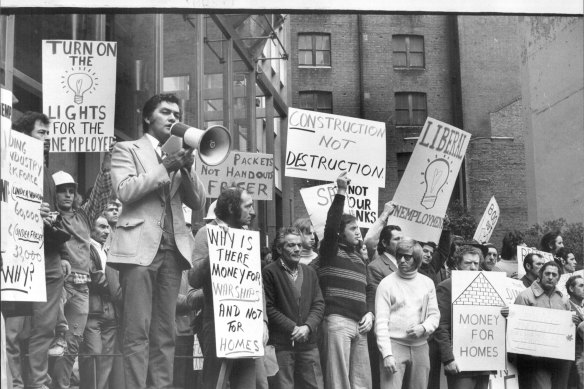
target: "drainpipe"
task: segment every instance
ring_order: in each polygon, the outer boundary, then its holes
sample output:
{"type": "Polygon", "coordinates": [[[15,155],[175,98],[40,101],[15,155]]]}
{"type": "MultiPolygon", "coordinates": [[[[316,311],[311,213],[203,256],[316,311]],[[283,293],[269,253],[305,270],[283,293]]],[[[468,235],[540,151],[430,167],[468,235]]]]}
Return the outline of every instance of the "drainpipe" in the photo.
{"type": "Polygon", "coordinates": [[[362,15],[358,13],[357,18],[358,40],[358,46],[359,68],[358,70],[359,74],[359,112],[360,118],[365,119],[364,97],[363,74],[363,57],[362,53],[363,49],[362,46],[362,35],[363,37],[362,28],[362,15]]]}

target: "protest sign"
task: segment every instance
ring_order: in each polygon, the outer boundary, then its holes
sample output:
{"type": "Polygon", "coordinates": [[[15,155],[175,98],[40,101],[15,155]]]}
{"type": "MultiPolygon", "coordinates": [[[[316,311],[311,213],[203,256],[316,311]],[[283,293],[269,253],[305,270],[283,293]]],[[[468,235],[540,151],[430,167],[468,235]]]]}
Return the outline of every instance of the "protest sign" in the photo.
{"type": "Polygon", "coordinates": [[[575,326],[572,320],[572,313],[568,311],[520,305],[511,305],[507,321],[507,351],[512,353],[567,360],[575,360],[575,326]]]}
{"type": "Polygon", "coordinates": [[[263,356],[264,352],[263,343],[264,314],[263,299],[263,289],[261,276],[259,232],[229,228],[226,232],[218,226],[207,225],[207,236],[209,247],[210,265],[214,310],[217,358],[241,358],[263,356]]]}
{"type": "Polygon", "coordinates": [[[491,374],[489,378],[489,389],[519,389],[517,367],[513,364],[507,361],[507,367],[503,370],[498,370],[495,374],[491,374]]]}
{"type": "Polygon", "coordinates": [[[543,257],[545,262],[551,261],[555,260],[552,254],[547,252],[542,251],[532,248],[525,246],[517,246],[517,250],[518,272],[518,278],[522,278],[525,274],[525,270],[523,264],[524,259],[527,254],[532,253],[536,253],[543,257]]]}
{"type": "Polygon", "coordinates": [[[494,196],[492,196],[474,234],[473,239],[480,243],[487,243],[490,239],[494,229],[497,223],[500,213],[499,207],[497,202],[494,196]]]}
{"type": "MultiPolygon", "coordinates": [[[[312,187],[300,189],[300,193],[316,233],[320,240],[323,238],[325,224],[328,211],[336,193],[336,186],[332,183],[312,187]]],[[[369,228],[377,218],[378,188],[371,188],[362,186],[352,185],[348,187],[345,203],[344,212],[352,215],[357,218],[359,227],[369,228]]]]}
{"type": "MultiPolygon", "coordinates": [[[[0,201],[2,217],[8,220],[10,217],[9,213],[11,212],[8,206],[8,181],[5,186],[4,178],[7,178],[8,172],[7,165],[8,149],[11,135],[12,117],[12,92],[2,88],[0,98],[0,177],[0,194],[1,196],[0,201]]],[[[2,223],[2,228],[0,232],[0,247],[3,256],[6,248],[8,232],[3,228],[9,225],[6,223],[2,223]]]]}
{"type": "Polygon", "coordinates": [[[506,305],[502,296],[505,280],[505,273],[499,272],[452,271],[452,319],[453,351],[456,362],[461,371],[487,370],[501,370],[505,368],[505,321],[500,312],[502,307],[506,305]]]}
{"type": "Polygon", "coordinates": [[[100,152],[107,151],[114,136],[114,125],[117,43],[101,41],[57,40],[43,40],[42,51],[43,103],[43,111],[49,116],[51,133],[50,152],[100,152]]]}
{"type": "Polygon", "coordinates": [[[8,212],[1,214],[2,233],[6,233],[6,243],[1,274],[1,295],[2,301],[46,301],[46,292],[45,281],[43,221],[40,215],[40,208],[43,197],[43,142],[13,130],[8,145],[7,170],[7,177],[2,177],[3,187],[2,197],[7,201],[8,212]]]}
{"type": "Polygon", "coordinates": [[[399,225],[406,235],[410,236],[417,240],[427,242],[438,242],[443,226],[443,219],[446,212],[452,191],[470,139],[470,134],[450,125],[428,117],[393,199],[396,204],[396,208],[394,212],[388,219],[387,225],[399,225]]]}
{"type": "Polygon", "coordinates": [[[510,305],[514,303],[517,297],[525,288],[524,283],[520,280],[507,277],[506,276],[505,281],[505,290],[502,297],[505,301],[506,305],[510,305]]]}
{"type": "Polygon", "coordinates": [[[354,184],[372,187],[385,187],[386,163],[386,134],[385,123],[312,111],[289,108],[288,115],[288,132],[286,158],[285,175],[289,177],[334,181],[340,173],[346,171],[354,184]]]}
{"type": "Polygon", "coordinates": [[[196,171],[203,183],[207,191],[208,197],[214,198],[218,198],[221,192],[228,187],[238,187],[248,192],[254,200],[272,200],[273,194],[273,188],[274,166],[272,154],[252,153],[236,151],[232,151],[223,163],[215,166],[205,165],[197,156],[196,171]]]}

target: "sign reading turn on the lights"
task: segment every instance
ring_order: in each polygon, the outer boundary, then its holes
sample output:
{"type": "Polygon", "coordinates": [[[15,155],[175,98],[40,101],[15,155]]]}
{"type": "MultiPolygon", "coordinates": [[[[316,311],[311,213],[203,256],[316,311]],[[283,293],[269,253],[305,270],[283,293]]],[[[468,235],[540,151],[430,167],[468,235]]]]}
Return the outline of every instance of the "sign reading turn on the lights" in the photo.
{"type": "Polygon", "coordinates": [[[107,151],[114,136],[117,42],[66,40],[43,40],[42,52],[43,94],[43,111],[49,116],[51,133],[50,152],[98,152],[107,151]]]}

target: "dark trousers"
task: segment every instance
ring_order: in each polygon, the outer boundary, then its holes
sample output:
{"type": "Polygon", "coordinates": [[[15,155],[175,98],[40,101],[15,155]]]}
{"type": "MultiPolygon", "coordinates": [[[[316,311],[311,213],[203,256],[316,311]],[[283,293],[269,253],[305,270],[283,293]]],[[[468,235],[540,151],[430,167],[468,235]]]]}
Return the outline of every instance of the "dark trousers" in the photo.
{"type": "Polygon", "coordinates": [[[84,334],[84,341],[80,348],[80,354],[89,355],[96,355],[95,357],[79,355],[80,389],[108,389],[108,381],[112,370],[114,359],[113,354],[117,352],[116,347],[116,338],[118,325],[117,320],[113,311],[113,306],[109,305],[109,309],[101,315],[91,315],[88,319],[84,334]]]}
{"type": "Polygon", "coordinates": [[[161,389],[172,387],[173,379],[173,369],[175,346],[175,318],[176,304],[181,280],[180,253],[168,250],[159,250],[150,266],[126,265],[120,268],[120,280],[123,292],[123,305],[124,309],[123,318],[123,347],[126,389],[144,389],[148,386],[152,388],[161,389]]]}
{"type": "Polygon", "coordinates": [[[377,345],[376,336],[374,330],[370,330],[367,335],[369,355],[371,367],[372,389],[380,389],[380,370],[379,366],[381,355],[379,349],[377,345]]]}
{"type": "Polygon", "coordinates": [[[320,364],[320,356],[316,346],[314,349],[301,351],[285,350],[276,351],[276,356],[278,363],[280,369],[272,381],[273,389],[322,389],[324,385],[322,372],[320,364]]]}
{"type": "Polygon", "coordinates": [[[430,366],[430,370],[428,382],[428,389],[440,389],[441,373],[441,361],[440,352],[438,344],[432,336],[428,340],[429,350],[430,366]]]}
{"type": "Polygon", "coordinates": [[[519,389],[566,389],[568,385],[570,361],[556,359],[533,357],[525,355],[517,355],[517,367],[519,378],[519,389]]]}
{"type": "Polygon", "coordinates": [[[176,336],[175,358],[173,376],[173,385],[178,389],[185,389],[192,385],[195,380],[195,377],[193,367],[193,362],[192,355],[193,357],[194,335],[183,335],[181,336],[176,336]]]}

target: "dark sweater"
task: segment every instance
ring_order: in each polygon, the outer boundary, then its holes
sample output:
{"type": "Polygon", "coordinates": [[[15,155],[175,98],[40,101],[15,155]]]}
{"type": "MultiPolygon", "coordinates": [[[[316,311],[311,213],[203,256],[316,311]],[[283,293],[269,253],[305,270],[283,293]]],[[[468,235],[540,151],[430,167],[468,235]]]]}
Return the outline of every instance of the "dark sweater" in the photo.
{"type": "Polygon", "coordinates": [[[374,301],[368,301],[366,296],[367,276],[366,265],[355,248],[339,242],[340,224],[344,206],[345,196],[337,194],[334,199],[328,212],[323,238],[320,249],[320,268],[318,274],[325,301],[325,316],[336,314],[358,321],[368,312],[374,312],[374,301]]]}
{"type": "Polygon", "coordinates": [[[324,309],[324,303],[316,272],[310,267],[299,263],[303,278],[299,300],[297,291],[291,280],[278,260],[267,265],[262,272],[268,319],[269,335],[269,344],[273,344],[278,349],[293,349],[300,350],[316,348],[317,330],[323,317],[324,309]],[[295,343],[293,348],[290,337],[295,326],[307,325],[310,329],[310,337],[306,343],[295,343]]]}

